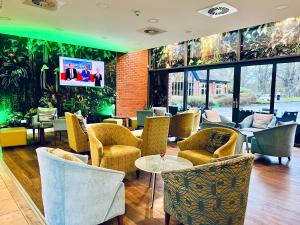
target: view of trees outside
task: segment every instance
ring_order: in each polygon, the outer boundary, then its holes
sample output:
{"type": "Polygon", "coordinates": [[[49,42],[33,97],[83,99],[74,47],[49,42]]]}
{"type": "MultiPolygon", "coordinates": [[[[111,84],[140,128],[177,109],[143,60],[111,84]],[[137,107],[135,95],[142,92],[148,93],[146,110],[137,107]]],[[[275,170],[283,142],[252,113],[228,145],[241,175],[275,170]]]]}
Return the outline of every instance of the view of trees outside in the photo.
{"type": "MultiPolygon", "coordinates": [[[[277,115],[280,116],[286,111],[293,112],[297,111],[300,112],[300,62],[296,62],[294,63],[288,63],[278,64],[277,67],[276,88],[275,99],[275,110],[277,110],[277,115]]],[[[297,122],[300,122],[300,116],[298,115],[297,122]]]]}
{"type": "Polygon", "coordinates": [[[182,111],[183,109],[183,104],[184,86],[184,74],[183,72],[180,72],[176,73],[171,73],[169,74],[168,97],[168,105],[177,106],[179,107],[179,111],[182,111]]]}

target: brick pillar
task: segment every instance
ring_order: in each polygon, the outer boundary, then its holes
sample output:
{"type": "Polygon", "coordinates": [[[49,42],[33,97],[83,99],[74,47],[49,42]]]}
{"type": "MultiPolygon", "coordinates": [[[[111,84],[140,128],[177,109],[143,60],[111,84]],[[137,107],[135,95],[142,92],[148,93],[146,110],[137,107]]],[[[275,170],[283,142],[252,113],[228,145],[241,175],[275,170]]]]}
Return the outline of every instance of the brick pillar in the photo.
{"type": "Polygon", "coordinates": [[[144,109],[145,105],[147,105],[148,83],[148,50],[144,50],[142,51],[125,54],[119,57],[118,58],[117,66],[116,83],[116,88],[117,102],[116,104],[117,116],[136,116],[136,111],[139,110],[144,109]]]}

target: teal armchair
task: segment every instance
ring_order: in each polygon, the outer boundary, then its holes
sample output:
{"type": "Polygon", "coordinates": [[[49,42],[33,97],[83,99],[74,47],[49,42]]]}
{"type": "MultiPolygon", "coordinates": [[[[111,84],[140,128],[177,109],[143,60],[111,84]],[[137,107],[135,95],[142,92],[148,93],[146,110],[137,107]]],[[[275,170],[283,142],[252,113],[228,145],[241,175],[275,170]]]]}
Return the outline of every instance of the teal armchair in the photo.
{"type": "Polygon", "coordinates": [[[38,129],[42,127],[43,126],[49,127],[53,126],[53,122],[56,118],[57,120],[57,108],[46,108],[38,107],[37,112],[37,114],[32,117],[31,122],[33,130],[33,136],[35,139],[35,129],[38,129]]]}
{"type": "Polygon", "coordinates": [[[251,141],[251,152],[260,154],[265,155],[278,157],[279,163],[281,165],[281,158],[286,156],[290,160],[291,155],[294,144],[296,128],[298,123],[291,123],[291,124],[279,126],[255,132],[254,133],[254,137],[251,141]]]}
{"type": "Polygon", "coordinates": [[[138,125],[139,127],[143,127],[146,119],[148,117],[153,117],[154,115],[154,111],[151,109],[147,110],[138,110],[137,113],[137,119],[138,125]]]}
{"type": "Polygon", "coordinates": [[[216,159],[211,163],[206,164],[183,170],[162,172],[162,176],[164,181],[164,198],[165,224],[169,225],[170,216],[175,217],[180,223],[189,225],[200,224],[210,225],[221,224],[226,224],[243,225],[246,211],[250,178],[254,157],[252,154],[239,155],[216,159]]]}

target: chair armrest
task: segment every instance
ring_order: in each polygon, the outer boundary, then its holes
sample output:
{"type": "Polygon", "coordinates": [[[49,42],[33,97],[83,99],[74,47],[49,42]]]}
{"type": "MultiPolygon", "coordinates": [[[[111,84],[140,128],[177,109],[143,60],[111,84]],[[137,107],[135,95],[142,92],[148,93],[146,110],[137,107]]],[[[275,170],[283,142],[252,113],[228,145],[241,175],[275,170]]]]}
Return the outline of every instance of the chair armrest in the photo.
{"type": "Polygon", "coordinates": [[[87,131],[89,140],[91,156],[92,160],[92,165],[96,166],[100,166],[101,159],[103,155],[103,146],[101,142],[99,141],[95,135],[94,131],[89,127],[88,126],[87,131]]]}
{"type": "Polygon", "coordinates": [[[228,142],[216,150],[213,155],[214,158],[218,158],[226,156],[234,155],[235,147],[237,139],[237,135],[235,132],[231,137],[228,142]]]}
{"type": "Polygon", "coordinates": [[[204,130],[200,130],[202,131],[199,131],[195,134],[182,141],[177,142],[177,144],[179,148],[181,151],[188,150],[197,150],[206,148],[206,143],[204,135],[203,135],[205,131],[204,130]]]}
{"type": "Polygon", "coordinates": [[[124,131],[123,135],[119,137],[118,142],[118,144],[126,145],[131,146],[133,146],[137,148],[140,148],[143,140],[142,139],[137,137],[130,131],[126,128],[124,126],[124,131]]]}
{"type": "Polygon", "coordinates": [[[246,117],[243,121],[239,123],[239,127],[242,129],[244,128],[248,128],[252,126],[253,120],[253,115],[250,115],[246,117]]]}

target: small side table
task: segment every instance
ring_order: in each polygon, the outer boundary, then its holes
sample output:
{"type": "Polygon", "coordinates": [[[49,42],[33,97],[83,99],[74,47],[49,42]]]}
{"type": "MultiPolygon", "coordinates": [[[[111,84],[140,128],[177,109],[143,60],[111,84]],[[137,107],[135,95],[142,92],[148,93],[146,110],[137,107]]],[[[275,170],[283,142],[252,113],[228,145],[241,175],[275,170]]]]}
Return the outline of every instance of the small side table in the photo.
{"type": "Polygon", "coordinates": [[[139,169],[146,172],[151,173],[150,183],[152,188],[151,193],[150,208],[153,208],[155,191],[156,177],[157,174],[159,174],[164,171],[175,170],[179,170],[188,168],[193,167],[193,163],[188,160],[180,157],[175,156],[165,155],[163,159],[158,155],[151,155],[149,156],[145,156],[140,158],[135,161],[135,166],[139,169]]]}

